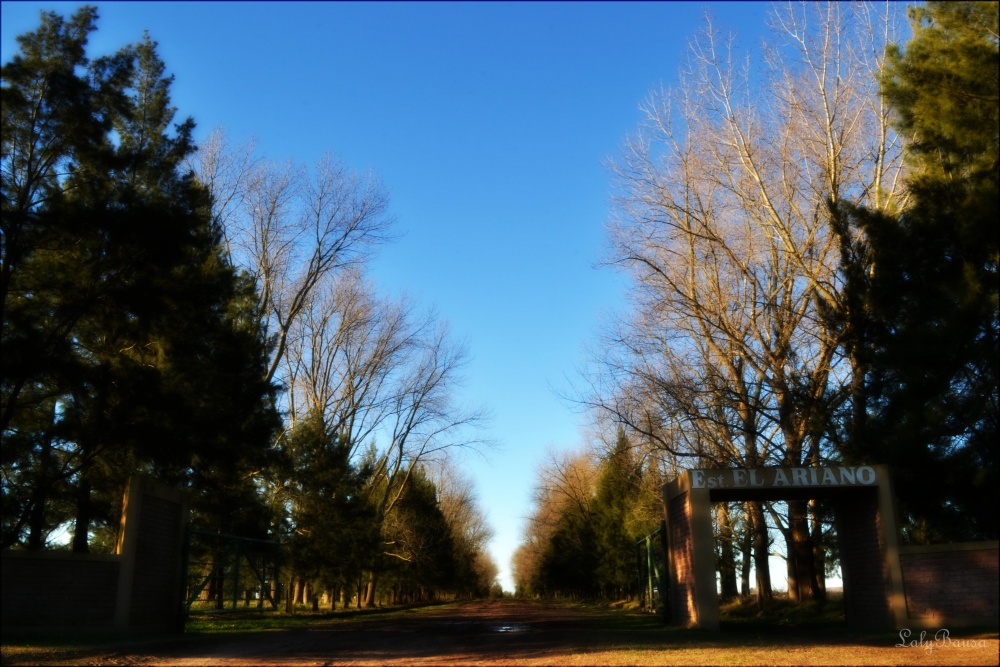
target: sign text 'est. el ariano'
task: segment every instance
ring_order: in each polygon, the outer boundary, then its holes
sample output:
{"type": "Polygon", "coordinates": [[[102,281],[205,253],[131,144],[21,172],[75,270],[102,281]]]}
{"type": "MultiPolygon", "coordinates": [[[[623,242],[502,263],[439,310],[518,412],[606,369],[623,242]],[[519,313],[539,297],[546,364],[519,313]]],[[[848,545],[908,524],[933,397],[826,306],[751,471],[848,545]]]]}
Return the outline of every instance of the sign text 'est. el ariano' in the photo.
{"type": "Polygon", "coordinates": [[[776,468],[743,469],[689,470],[692,488],[731,489],[812,488],[855,486],[873,486],[876,481],[876,470],[871,466],[835,466],[830,467],[776,468]]]}

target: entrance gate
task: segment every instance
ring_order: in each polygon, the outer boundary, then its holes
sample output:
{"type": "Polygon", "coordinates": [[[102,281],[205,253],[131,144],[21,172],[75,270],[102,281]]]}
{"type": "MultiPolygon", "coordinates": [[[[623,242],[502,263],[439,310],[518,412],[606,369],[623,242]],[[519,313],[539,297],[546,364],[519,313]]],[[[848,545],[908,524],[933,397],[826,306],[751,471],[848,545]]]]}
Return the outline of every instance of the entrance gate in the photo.
{"type": "Polygon", "coordinates": [[[664,486],[669,564],[670,617],[678,624],[707,629],[719,629],[719,616],[711,510],[712,502],[760,500],[830,499],[836,518],[844,586],[845,610],[848,622],[854,627],[867,628],[903,627],[907,619],[890,477],[885,465],[790,468],[688,470],[664,486]]]}

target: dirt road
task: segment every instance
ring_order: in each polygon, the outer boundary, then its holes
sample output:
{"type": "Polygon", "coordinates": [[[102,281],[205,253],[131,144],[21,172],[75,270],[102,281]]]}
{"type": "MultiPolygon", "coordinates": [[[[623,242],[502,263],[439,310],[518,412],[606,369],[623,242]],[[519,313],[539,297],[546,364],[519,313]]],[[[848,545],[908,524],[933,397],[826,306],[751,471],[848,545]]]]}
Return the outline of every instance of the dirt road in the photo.
{"type": "Polygon", "coordinates": [[[98,665],[241,665],[416,664],[551,663],[554,657],[574,653],[584,656],[591,650],[613,650],[634,643],[643,634],[643,641],[655,641],[664,629],[653,620],[641,616],[618,631],[603,628],[592,610],[544,604],[506,601],[481,601],[410,610],[385,616],[374,615],[345,622],[340,620],[310,624],[308,628],[210,636],[187,636],[157,643],[63,651],[40,648],[5,651],[3,664],[98,665]]]}
{"type": "Polygon", "coordinates": [[[130,643],[70,650],[23,647],[5,649],[2,664],[99,665],[273,665],[496,664],[549,665],[776,664],[920,664],[997,664],[997,633],[980,634],[963,645],[899,647],[895,632],[860,638],[842,630],[803,632],[783,628],[763,634],[734,631],[711,633],[666,628],[647,615],[617,613],[588,608],[510,601],[466,603],[312,624],[303,629],[263,631],[243,634],[189,635],[156,643],[130,643]]]}
{"type": "MultiPolygon", "coordinates": [[[[283,663],[293,656],[296,663],[315,664],[403,663],[408,664],[474,664],[486,662],[543,661],[590,644],[587,629],[594,619],[586,611],[543,605],[476,602],[418,611],[389,619],[374,618],[357,622],[313,626],[307,629],[254,637],[251,641],[223,644],[198,650],[192,656],[176,655],[173,664],[182,665],[206,664],[283,663]]],[[[627,642],[626,636],[604,635],[598,644],[606,649],[627,642]]]]}

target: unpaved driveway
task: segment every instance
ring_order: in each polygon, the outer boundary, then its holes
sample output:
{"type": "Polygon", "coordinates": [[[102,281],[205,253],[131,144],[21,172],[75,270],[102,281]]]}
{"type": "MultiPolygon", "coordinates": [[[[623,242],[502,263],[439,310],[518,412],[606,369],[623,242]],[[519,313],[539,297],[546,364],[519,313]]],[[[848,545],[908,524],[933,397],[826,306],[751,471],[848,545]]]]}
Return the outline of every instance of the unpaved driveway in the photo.
{"type": "Polygon", "coordinates": [[[586,611],[541,605],[471,602],[466,604],[419,610],[389,619],[373,618],[351,623],[320,624],[304,629],[279,633],[269,633],[235,645],[229,642],[198,651],[190,656],[178,654],[170,661],[178,665],[210,664],[283,663],[293,656],[296,663],[316,664],[399,663],[465,664],[522,659],[542,660],[565,653],[567,648],[584,641],[588,616],[586,611]]]}
{"type": "Polygon", "coordinates": [[[626,635],[646,633],[645,641],[654,640],[664,629],[650,619],[640,616],[618,633],[600,630],[600,616],[589,609],[510,601],[478,601],[356,618],[313,623],[306,628],[208,636],[192,635],[149,643],[136,642],[74,650],[12,648],[3,655],[3,665],[32,664],[67,665],[254,665],[411,664],[469,664],[527,662],[551,663],[553,658],[596,644],[608,650],[631,643],[626,635]]]}
{"type": "Polygon", "coordinates": [[[997,664],[997,633],[979,634],[970,646],[898,647],[899,637],[893,632],[860,638],[840,629],[806,633],[785,628],[766,632],[726,631],[715,633],[666,629],[649,616],[607,612],[594,609],[515,601],[483,602],[411,610],[406,612],[313,624],[301,629],[212,636],[194,635],[151,644],[135,643],[67,652],[49,649],[5,651],[3,664],[98,665],[269,665],[498,664],[549,665],[770,664],[921,664],[997,664]]]}

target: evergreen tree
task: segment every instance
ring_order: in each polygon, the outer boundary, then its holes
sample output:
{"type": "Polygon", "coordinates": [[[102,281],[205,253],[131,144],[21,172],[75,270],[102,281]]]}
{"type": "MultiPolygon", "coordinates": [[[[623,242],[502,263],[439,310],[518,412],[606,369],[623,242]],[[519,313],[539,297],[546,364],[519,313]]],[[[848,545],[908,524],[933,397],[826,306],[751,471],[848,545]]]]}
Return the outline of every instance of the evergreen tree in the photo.
{"type": "Polygon", "coordinates": [[[598,559],[594,574],[598,583],[605,595],[613,599],[622,599],[633,590],[635,580],[635,540],[642,534],[648,534],[647,526],[641,526],[633,533],[629,531],[629,519],[639,492],[639,469],[632,457],[631,446],[624,431],[620,429],[613,449],[603,464],[592,509],[594,521],[595,545],[598,559]]]}
{"type": "Polygon", "coordinates": [[[47,519],[45,508],[66,494],[63,482],[74,464],[65,455],[55,427],[61,411],[60,394],[66,378],[76,373],[68,334],[85,310],[86,292],[78,289],[70,266],[49,249],[63,245],[64,229],[51,207],[60,197],[75,154],[101,151],[110,125],[106,108],[99,103],[128,70],[120,59],[102,61],[90,68],[107,76],[94,78],[95,86],[77,72],[91,65],[85,54],[87,40],[94,27],[97,11],[84,7],[68,21],[53,13],[43,14],[39,30],[18,37],[20,52],[2,68],[2,147],[0,151],[2,207],[0,218],[0,280],[3,354],[0,358],[0,424],[3,434],[3,547],[23,541],[37,549],[64,514],[47,519]]]}
{"type": "Polygon", "coordinates": [[[42,545],[41,536],[68,517],[64,498],[71,497],[75,523],[74,550],[87,551],[94,529],[116,530],[119,502],[130,474],[147,473],[178,485],[198,479],[207,495],[195,497],[196,513],[231,516],[234,507],[209,507],[226,500],[246,508],[256,494],[247,474],[260,464],[277,424],[273,388],[261,380],[267,354],[248,293],[248,284],[224,259],[208,193],[178,167],[193,148],[191,119],[171,128],[170,83],[151,39],[121,49],[115,56],[91,62],[85,56],[87,37],[96,25],[96,10],[85,6],[68,22],[54,14],[43,14],[40,30],[20,37],[21,51],[3,70],[3,324],[4,544],[42,545]]]}
{"type": "Polygon", "coordinates": [[[839,220],[851,312],[848,352],[858,360],[865,383],[853,391],[856,404],[847,452],[854,459],[891,463],[910,539],[923,540],[997,538],[998,526],[994,505],[997,485],[998,391],[998,241],[995,218],[999,209],[998,146],[1000,59],[998,55],[998,5],[994,2],[932,2],[910,9],[914,35],[904,48],[891,51],[883,78],[884,93],[898,113],[900,131],[911,138],[909,161],[911,204],[897,215],[841,206],[839,220]],[[859,241],[853,225],[864,232],[859,241]]]}
{"type": "Polygon", "coordinates": [[[374,515],[362,491],[367,471],[355,468],[350,461],[351,444],[345,438],[330,432],[320,414],[311,414],[297,423],[291,431],[283,436],[279,444],[285,458],[287,485],[283,498],[292,507],[289,533],[286,540],[295,577],[321,584],[330,590],[345,586],[360,575],[362,566],[376,545],[377,534],[374,525],[374,515]]]}
{"type": "Polygon", "coordinates": [[[455,587],[457,570],[454,539],[450,528],[438,504],[436,487],[421,466],[413,470],[403,490],[403,495],[391,514],[386,538],[387,578],[395,580],[396,586],[413,591],[434,590],[441,592],[452,592],[455,587]]]}
{"type": "Polygon", "coordinates": [[[590,511],[575,507],[567,507],[560,517],[542,558],[539,574],[540,591],[550,595],[588,598],[596,596],[600,589],[597,577],[598,559],[593,517],[590,511]]]}

